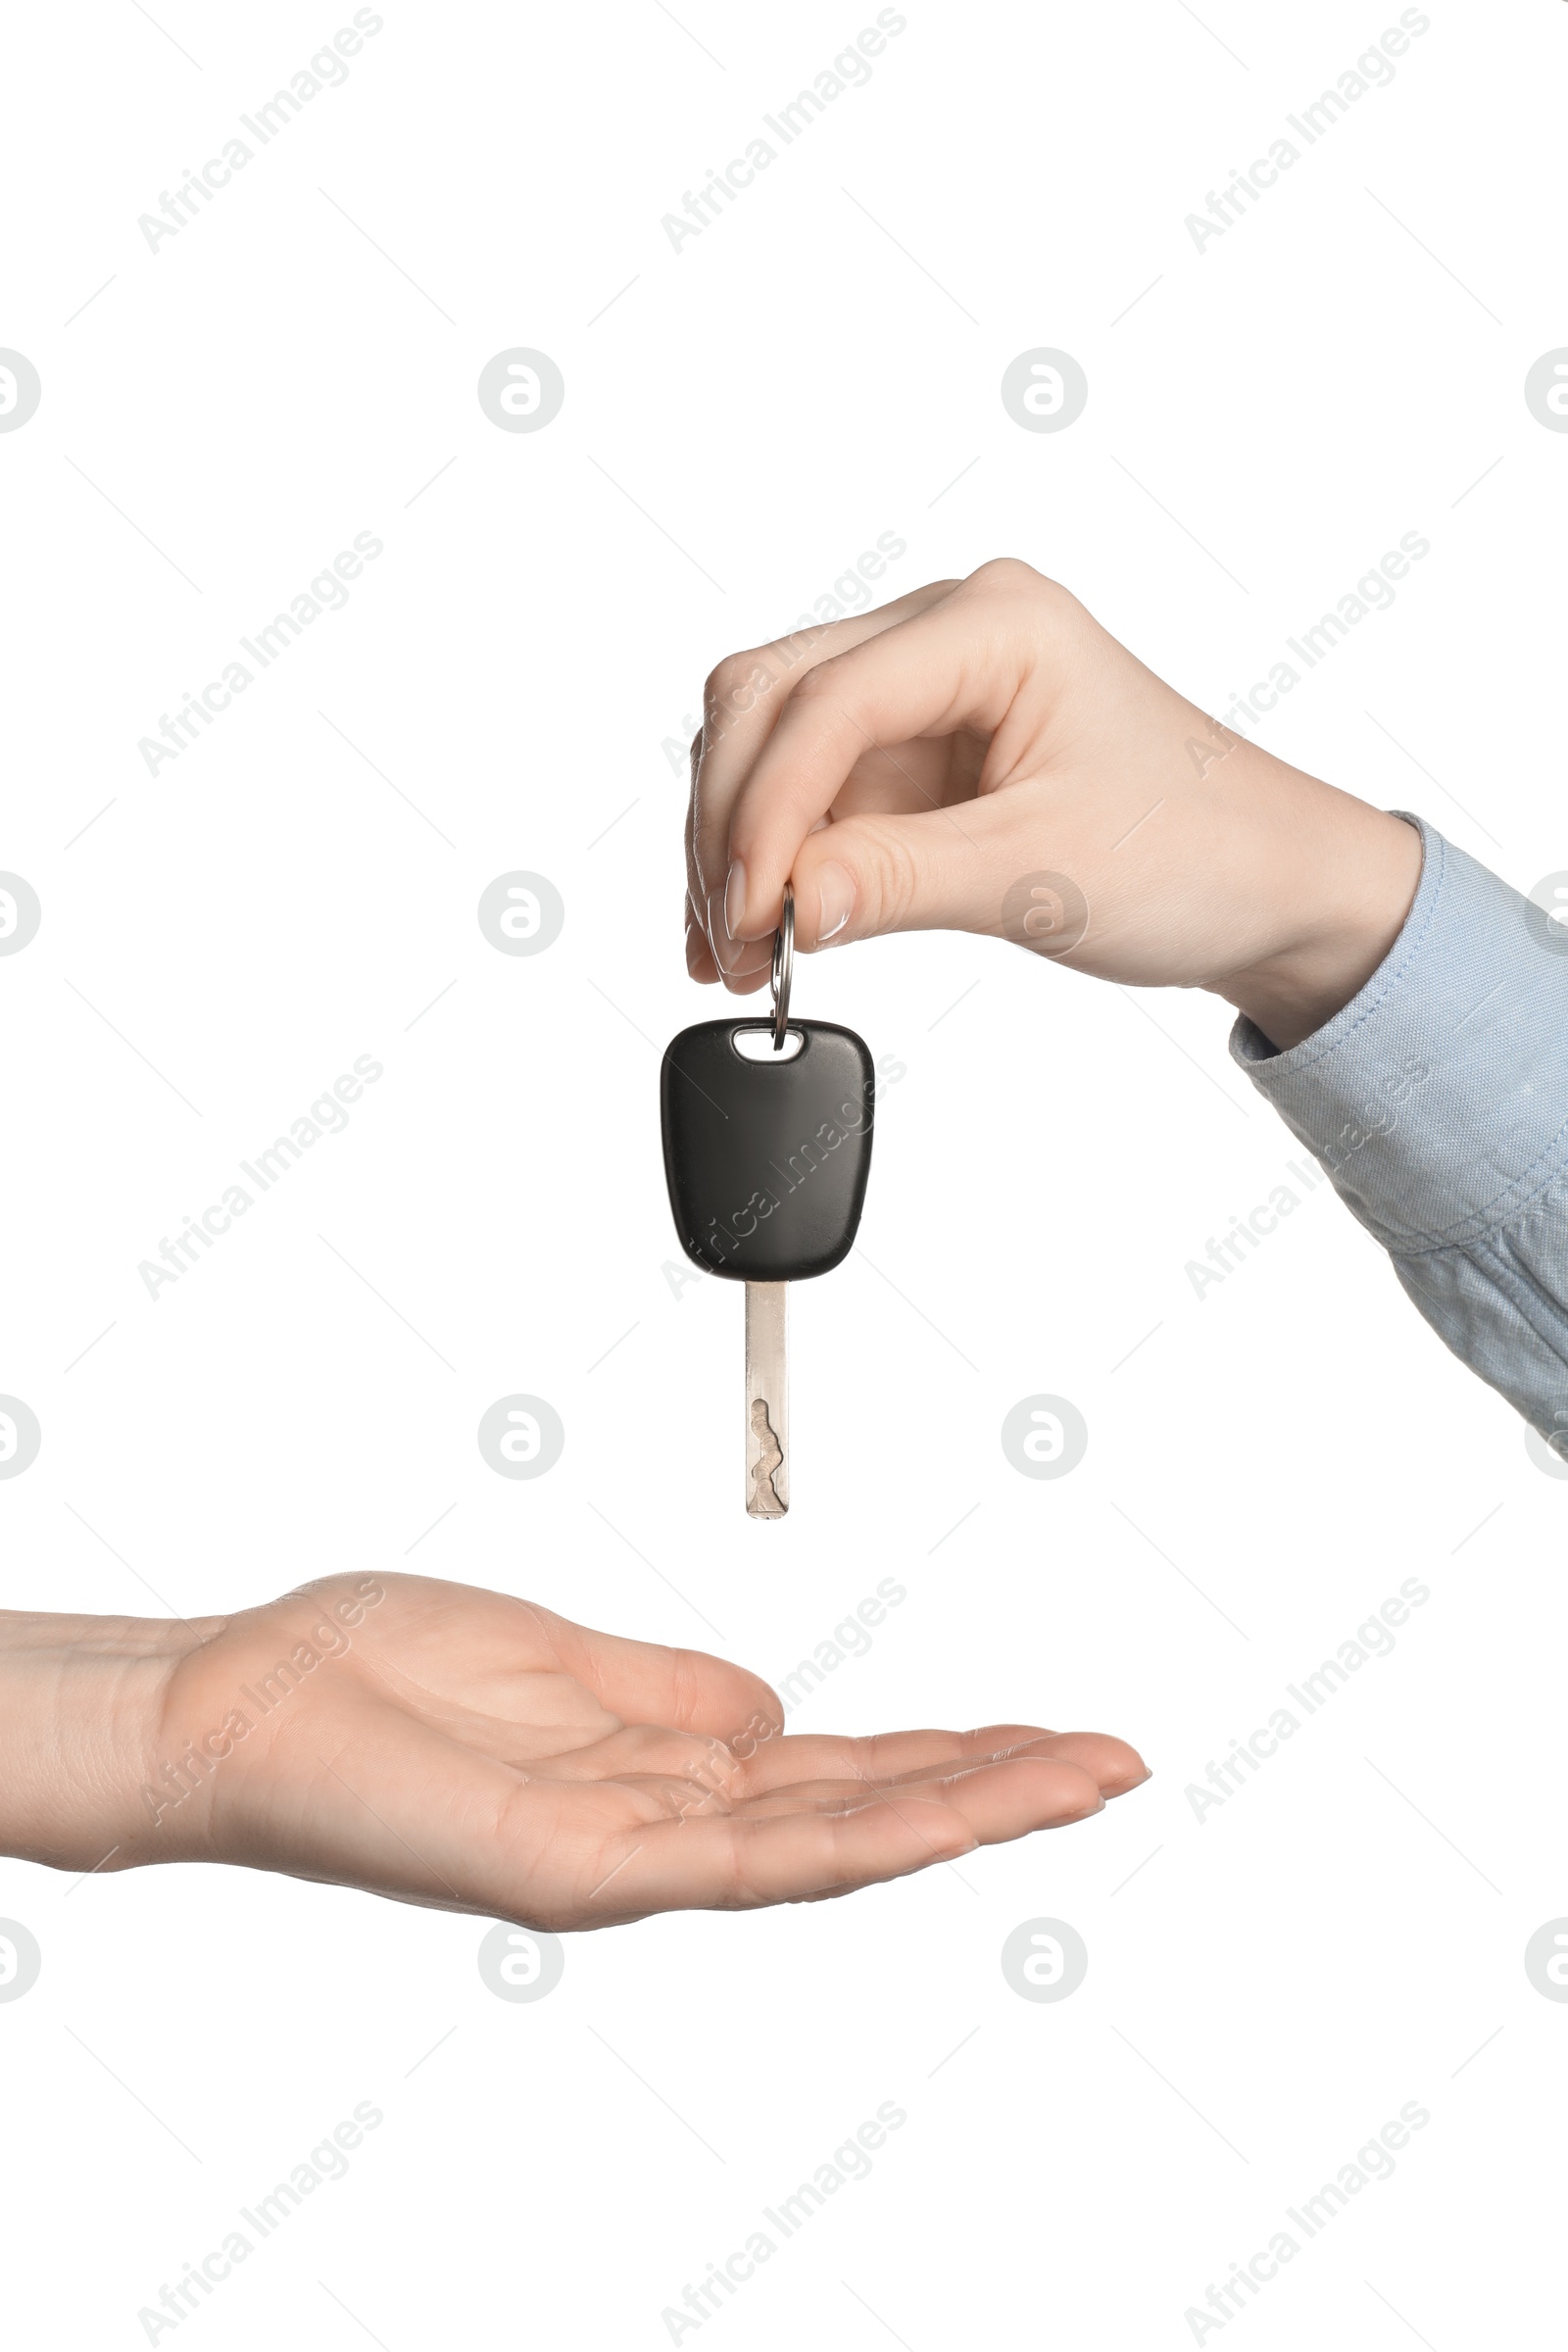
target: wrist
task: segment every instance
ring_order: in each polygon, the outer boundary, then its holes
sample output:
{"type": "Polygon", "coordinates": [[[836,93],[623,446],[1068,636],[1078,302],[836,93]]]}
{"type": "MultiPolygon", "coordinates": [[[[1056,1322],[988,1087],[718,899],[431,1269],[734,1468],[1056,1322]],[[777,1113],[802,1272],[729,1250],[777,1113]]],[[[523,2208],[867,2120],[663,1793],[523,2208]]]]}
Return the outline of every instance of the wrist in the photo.
{"type": "Polygon", "coordinates": [[[1298,771],[1285,769],[1288,783],[1264,809],[1265,843],[1258,883],[1267,912],[1268,951],[1207,985],[1251,1020],[1278,1050],[1287,1051],[1310,1036],[1352,1001],[1393,950],[1419,887],[1423,858],[1421,837],[1413,825],[1298,771]]]}
{"type": "MultiPolygon", "coordinates": [[[[163,1620],[0,1612],[0,1853],[76,1872],[120,1868],[154,1857],[147,1847],[150,1817],[141,1792],[156,1769],[159,1730],[176,1668],[203,1641],[203,1629],[163,1620]]],[[[171,1840],[166,1859],[184,1858],[171,1840]]]]}

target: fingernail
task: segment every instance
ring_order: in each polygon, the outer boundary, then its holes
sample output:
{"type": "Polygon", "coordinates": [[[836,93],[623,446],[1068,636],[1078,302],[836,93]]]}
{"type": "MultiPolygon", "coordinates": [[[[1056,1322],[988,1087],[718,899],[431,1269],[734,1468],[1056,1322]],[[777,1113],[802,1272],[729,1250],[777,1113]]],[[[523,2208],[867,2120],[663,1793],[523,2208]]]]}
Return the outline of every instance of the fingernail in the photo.
{"type": "Polygon", "coordinates": [[[725,917],[725,892],[723,887],[717,885],[709,893],[706,910],[709,942],[718,970],[726,973],[731,970],[741,951],[739,945],[731,939],[725,917]]]}
{"type": "Polygon", "coordinates": [[[817,871],[819,908],[816,947],[826,945],[847,927],[855,906],[856,888],[853,876],[839,863],[831,860],[817,871]]]}
{"type": "Polygon", "coordinates": [[[701,928],[689,915],[685,933],[685,955],[689,973],[695,976],[697,965],[707,948],[707,941],[701,928]]]}
{"type": "Polygon", "coordinates": [[[745,908],[747,890],[745,862],[737,858],[731,864],[727,878],[724,903],[724,913],[726,928],[732,939],[737,936],[745,908]]]}

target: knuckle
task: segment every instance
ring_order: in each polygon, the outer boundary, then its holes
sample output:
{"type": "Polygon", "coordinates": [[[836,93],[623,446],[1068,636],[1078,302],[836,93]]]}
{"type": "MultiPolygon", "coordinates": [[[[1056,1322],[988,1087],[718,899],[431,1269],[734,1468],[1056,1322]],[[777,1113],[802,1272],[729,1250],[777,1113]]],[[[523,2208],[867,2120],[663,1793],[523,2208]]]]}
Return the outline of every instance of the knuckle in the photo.
{"type": "MultiPolygon", "coordinates": [[[[360,1597],[360,1579],[354,1571],[332,1571],[293,1587],[282,1598],[306,1598],[321,1606],[331,1602],[360,1597]]],[[[392,1588],[407,1580],[387,1573],[378,1580],[383,1587],[392,1588]]]]}
{"type": "Polygon", "coordinates": [[[899,928],[914,905],[917,892],[916,862],[908,845],[894,831],[869,836],[857,862],[862,902],[856,929],[882,931],[899,928]]]}
{"type": "Polygon", "coordinates": [[[744,654],[732,654],[721,659],[709,673],[704,684],[704,700],[705,711],[722,708],[744,673],[745,658],[744,654]]]}
{"type": "Polygon", "coordinates": [[[975,584],[1030,592],[1055,590],[1057,585],[1022,559],[1006,556],[992,559],[980,565],[970,578],[975,584]]]}
{"type": "Polygon", "coordinates": [[[809,702],[820,700],[846,706],[850,698],[847,690],[845,665],[849,656],[842,654],[826,657],[811,666],[803,676],[794,690],[794,700],[809,702]]]}
{"type": "Polygon", "coordinates": [[[1084,610],[1078,598],[1062,583],[1046,575],[1037,574],[1033,594],[1038,605],[1057,618],[1063,618],[1072,614],[1082,614],[1084,610]]]}
{"type": "Polygon", "coordinates": [[[1081,623],[1087,616],[1080,602],[1065,585],[1017,558],[1004,557],[991,560],[972,574],[964,586],[981,594],[1003,598],[1031,633],[1044,629],[1059,634],[1081,623]]]}
{"type": "Polygon", "coordinates": [[[678,1775],[689,1790],[707,1795],[729,1795],[738,1785],[740,1768],[737,1760],[725,1743],[712,1736],[691,1734],[682,1736],[679,1745],[678,1775]]]}
{"type": "Polygon", "coordinates": [[[704,687],[705,717],[709,725],[718,722],[721,731],[722,723],[751,710],[773,683],[773,671],[759,648],[726,655],[710,672],[704,687]]]}

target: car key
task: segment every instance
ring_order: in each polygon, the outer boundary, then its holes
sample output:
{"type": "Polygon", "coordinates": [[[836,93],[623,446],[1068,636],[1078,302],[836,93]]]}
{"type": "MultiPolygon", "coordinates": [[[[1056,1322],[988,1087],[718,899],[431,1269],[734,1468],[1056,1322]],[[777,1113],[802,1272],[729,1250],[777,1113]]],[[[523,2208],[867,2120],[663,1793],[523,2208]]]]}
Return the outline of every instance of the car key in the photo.
{"type": "Polygon", "coordinates": [[[794,932],[794,890],[787,882],[773,956],[771,1020],[707,1022],[682,1031],[665,1050],[662,1073],[662,1122],[666,1182],[679,1239],[687,1256],[704,1271],[746,1286],[745,1500],[749,1516],[777,1519],[788,1512],[790,1493],[786,1346],[786,1285],[830,1271],[849,1253],[858,1224],[869,1166],[875,1083],[870,1051],[854,1031],[830,1023],[789,1020],[794,932]],[[772,1031],[772,1052],[754,1060],[738,1051],[737,1039],[772,1031]],[[787,1037],[799,1040],[794,1055],[783,1054],[787,1037]]]}

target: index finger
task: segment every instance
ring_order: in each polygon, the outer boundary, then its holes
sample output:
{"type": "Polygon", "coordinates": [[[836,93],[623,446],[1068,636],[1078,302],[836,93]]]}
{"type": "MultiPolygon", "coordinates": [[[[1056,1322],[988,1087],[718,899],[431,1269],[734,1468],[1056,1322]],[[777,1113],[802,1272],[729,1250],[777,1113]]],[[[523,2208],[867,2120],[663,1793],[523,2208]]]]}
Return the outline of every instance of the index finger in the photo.
{"type": "Polygon", "coordinates": [[[1031,1725],[994,1725],[960,1733],[942,1730],[912,1731],[858,1738],[827,1735],[795,1735],[773,1740],[743,1758],[742,1788],[748,1797],[785,1790],[799,1782],[823,1779],[860,1782],[869,1791],[918,1782],[937,1774],[961,1772],[985,1764],[1030,1757],[1080,1767],[1094,1779],[1103,1796],[1122,1793],[1147,1778],[1147,1767],[1135,1748],[1110,1736],[1087,1733],[1053,1733],[1031,1725]]]}
{"type": "Polygon", "coordinates": [[[776,1739],[784,1720],[784,1707],[766,1682],[747,1669],[707,1652],[650,1642],[587,1628],[530,1602],[529,1608],[546,1633],[557,1662],[595,1694],[603,1706],[626,1724],[656,1724],[731,1742],[748,1738],[754,1742],[776,1739]]]}
{"type": "Polygon", "coordinates": [[[688,891],[693,910],[718,945],[724,943],[723,899],[728,876],[730,815],[739,793],[789,700],[816,666],[879,635],[948,596],[957,583],[948,580],[925,585],[885,606],[827,624],[794,632],[760,647],[729,656],[715,666],[705,685],[703,729],[694,746],[693,770],[686,828],[688,891]]]}
{"type": "Polygon", "coordinates": [[[779,922],[783,888],[807,835],[831,807],[852,770],[867,753],[927,736],[947,736],[967,725],[993,730],[1017,687],[997,640],[981,625],[961,619],[944,604],[913,614],[865,643],[819,662],[798,683],[735,797],[728,827],[729,886],[727,916],[732,940],[764,938],[779,922]]]}

